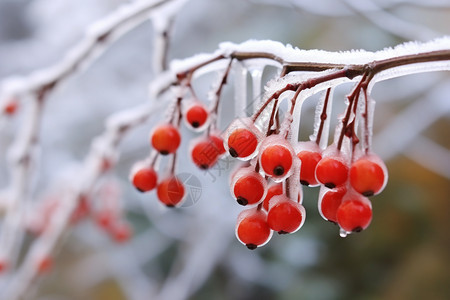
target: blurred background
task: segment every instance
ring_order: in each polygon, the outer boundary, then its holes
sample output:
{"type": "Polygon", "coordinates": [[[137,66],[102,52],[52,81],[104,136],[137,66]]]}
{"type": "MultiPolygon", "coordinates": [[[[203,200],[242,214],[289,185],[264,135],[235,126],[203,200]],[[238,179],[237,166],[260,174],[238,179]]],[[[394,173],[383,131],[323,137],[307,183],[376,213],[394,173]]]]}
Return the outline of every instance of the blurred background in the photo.
{"type": "MultiPolygon", "coordinates": [[[[197,135],[183,129],[183,143],[177,172],[192,177],[192,186],[198,189],[191,202],[176,210],[161,208],[154,192],[140,195],[129,183],[128,174],[133,163],[146,157],[149,152],[148,132],[163,118],[156,116],[127,135],[120,146],[121,156],[116,166],[101,181],[114,183],[126,217],[134,229],[134,237],[125,244],[113,242],[89,217],[74,226],[58,245],[52,270],[34,281],[23,298],[41,300],[238,299],[450,299],[450,75],[442,72],[409,76],[380,83],[375,86],[372,97],[376,100],[373,148],[385,161],[389,171],[389,180],[385,190],[373,199],[373,219],[370,227],[361,233],[340,238],[337,227],[323,220],[317,210],[318,188],[304,188],[307,221],[299,232],[286,236],[274,235],[268,245],[251,252],[238,242],[234,235],[236,217],[240,210],[229,193],[229,174],[236,163],[224,157],[210,172],[198,171],[188,159],[188,141],[197,135]]],[[[249,39],[270,39],[305,49],[320,49],[336,51],[353,49],[378,50],[411,40],[426,41],[450,33],[450,5],[449,1],[381,0],[250,1],[191,0],[186,3],[175,18],[168,59],[185,58],[201,52],[213,52],[222,41],[242,42],[249,39]]],[[[148,84],[155,76],[152,65],[153,42],[153,24],[145,22],[122,37],[86,69],[70,77],[54,90],[46,104],[42,123],[38,173],[32,184],[36,202],[54,186],[69,182],[86,155],[93,139],[104,131],[104,121],[109,115],[148,101],[148,84]]],[[[85,28],[129,1],[109,0],[0,0],[0,81],[14,75],[25,75],[58,62],[68,50],[82,38],[85,28]]],[[[0,189],[8,185],[9,177],[5,156],[21,122],[20,116],[0,121],[0,189]]],[[[315,101],[309,101],[304,108],[302,139],[307,139],[312,130],[315,101]]],[[[335,92],[335,105],[342,104],[351,86],[345,86],[335,92]]],[[[224,100],[233,101],[233,86],[229,83],[224,92],[224,100]]],[[[204,84],[197,87],[200,95],[205,95],[212,82],[204,79],[204,84]]],[[[233,115],[227,115],[220,124],[223,130],[233,115]]],[[[22,251],[34,239],[26,237],[22,251]]],[[[2,275],[2,284],[8,284],[8,275],[2,275]]]]}

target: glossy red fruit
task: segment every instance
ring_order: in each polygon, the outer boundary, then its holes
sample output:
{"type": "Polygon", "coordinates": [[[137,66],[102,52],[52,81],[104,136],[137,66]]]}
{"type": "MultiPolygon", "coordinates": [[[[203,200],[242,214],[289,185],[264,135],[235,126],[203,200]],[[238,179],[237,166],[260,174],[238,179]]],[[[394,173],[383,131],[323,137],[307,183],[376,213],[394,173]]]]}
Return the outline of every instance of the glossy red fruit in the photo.
{"type": "Polygon", "coordinates": [[[244,210],[239,214],[238,219],[236,226],[236,235],[239,241],[243,244],[247,246],[247,248],[253,250],[267,243],[270,239],[272,235],[272,232],[267,222],[267,215],[264,211],[253,208],[252,209],[244,210]]]}
{"type": "Polygon", "coordinates": [[[322,158],[319,162],[316,167],[316,177],[318,181],[326,186],[326,187],[331,188],[342,185],[347,181],[348,177],[348,167],[339,159],[331,156],[327,156],[322,158]]]}
{"type": "Polygon", "coordinates": [[[153,132],[151,138],[151,143],[154,149],[156,149],[160,154],[165,155],[175,152],[178,148],[181,142],[181,136],[178,129],[174,126],[170,124],[165,124],[157,127],[153,132]]]}
{"type": "Polygon", "coordinates": [[[293,201],[284,195],[273,197],[270,203],[268,215],[267,219],[269,226],[272,230],[276,231],[280,234],[292,233],[298,230],[303,225],[306,213],[304,207],[300,203],[293,201]]]}
{"type": "Polygon", "coordinates": [[[363,230],[367,228],[371,222],[372,216],[372,209],[370,203],[370,201],[362,196],[358,197],[353,197],[349,198],[345,197],[343,202],[339,207],[337,213],[337,220],[340,227],[347,232],[358,232],[363,230]]]}
{"type": "Polygon", "coordinates": [[[211,140],[215,145],[216,149],[218,150],[219,154],[220,155],[224,154],[226,151],[224,147],[224,143],[223,139],[219,136],[214,134],[212,134],[209,136],[211,140]]]}
{"type": "Polygon", "coordinates": [[[233,180],[231,188],[232,188],[232,193],[238,203],[243,206],[256,204],[262,201],[266,193],[267,187],[265,180],[260,174],[254,171],[247,172],[239,172],[234,180],[233,180]]]}
{"type": "Polygon", "coordinates": [[[350,170],[350,183],[355,190],[363,195],[368,197],[379,193],[384,188],[385,182],[386,177],[384,169],[380,164],[370,159],[366,156],[363,156],[352,164],[350,170]]]}
{"type": "Polygon", "coordinates": [[[282,177],[286,175],[290,170],[292,166],[292,152],[287,148],[281,145],[274,144],[266,147],[262,150],[260,157],[260,162],[261,166],[266,174],[273,177],[282,177]]]}
{"type": "Polygon", "coordinates": [[[300,177],[300,183],[307,186],[314,186],[318,184],[315,173],[316,171],[316,167],[319,162],[322,158],[321,152],[317,152],[304,150],[299,152],[296,156],[301,160],[300,177]]]}
{"type": "Polygon", "coordinates": [[[203,105],[199,104],[193,104],[186,110],[185,115],[186,120],[188,124],[194,128],[198,128],[203,126],[206,122],[209,114],[207,110],[203,105]]]}
{"type": "Polygon", "coordinates": [[[153,168],[151,167],[143,167],[135,171],[135,172],[132,177],[132,182],[136,189],[141,192],[147,192],[152,190],[156,187],[157,181],[157,174],[153,168]]]}
{"type": "Polygon", "coordinates": [[[342,202],[342,200],[347,190],[345,187],[341,187],[326,191],[321,197],[319,203],[319,211],[323,218],[333,223],[337,224],[337,211],[342,202]]]}
{"type": "Polygon", "coordinates": [[[272,185],[268,188],[266,196],[263,202],[263,207],[267,212],[269,209],[269,203],[273,196],[284,194],[283,193],[283,188],[281,183],[280,183],[272,185]]]}
{"type": "Polygon", "coordinates": [[[180,204],[185,196],[185,189],[183,183],[175,176],[169,176],[160,182],[157,187],[157,195],[159,200],[164,204],[169,207],[174,207],[180,204]]]}
{"type": "Polygon", "coordinates": [[[220,153],[220,149],[216,148],[216,143],[211,139],[202,139],[197,141],[192,148],[191,153],[191,157],[194,163],[201,169],[208,169],[214,165],[217,161],[219,157],[220,153]]]}
{"type": "Polygon", "coordinates": [[[232,157],[238,157],[242,158],[247,157],[253,154],[256,149],[258,144],[258,140],[256,136],[250,130],[243,128],[238,128],[233,131],[229,136],[227,141],[229,152],[232,157]]]}

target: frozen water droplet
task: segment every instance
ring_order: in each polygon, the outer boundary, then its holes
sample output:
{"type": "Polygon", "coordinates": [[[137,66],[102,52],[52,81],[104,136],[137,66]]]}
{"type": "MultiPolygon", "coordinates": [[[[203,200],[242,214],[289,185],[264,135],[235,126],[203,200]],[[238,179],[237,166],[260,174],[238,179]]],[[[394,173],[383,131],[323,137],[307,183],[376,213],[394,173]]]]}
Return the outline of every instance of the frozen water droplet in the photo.
{"type": "Polygon", "coordinates": [[[345,238],[347,235],[348,234],[346,230],[345,232],[345,230],[341,228],[339,233],[340,237],[345,238]]]}

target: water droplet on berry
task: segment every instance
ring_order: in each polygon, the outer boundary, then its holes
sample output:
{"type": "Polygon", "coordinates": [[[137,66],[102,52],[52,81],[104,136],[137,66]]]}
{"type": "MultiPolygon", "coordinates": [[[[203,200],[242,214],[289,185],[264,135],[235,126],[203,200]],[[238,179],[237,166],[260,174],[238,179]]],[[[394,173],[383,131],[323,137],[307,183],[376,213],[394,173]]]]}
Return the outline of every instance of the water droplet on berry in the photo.
{"type": "Polygon", "coordinates": [[[345,238],[348,234],[348,232],[341,228],[339,232],[340,237],[345,238]]]}

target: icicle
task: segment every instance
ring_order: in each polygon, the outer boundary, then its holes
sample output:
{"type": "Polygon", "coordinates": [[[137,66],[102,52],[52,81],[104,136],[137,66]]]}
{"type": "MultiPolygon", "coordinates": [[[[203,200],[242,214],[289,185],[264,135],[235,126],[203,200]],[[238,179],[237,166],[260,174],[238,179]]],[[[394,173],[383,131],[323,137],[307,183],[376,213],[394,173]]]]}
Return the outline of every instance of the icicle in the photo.
{"type": "MultiPolygon", "coordinates": [[[[300,93],[297,98],[295,108],[293,113],[294,114],[290,117],[293,118],[291,126],[291,131],[290,140],[292,144],[294,144],[298,142],[300,127],[301,111],[303,103],[307,96],[303,93],[300,93]]],[[[290,106],[292,105],[290,102],[290,106]]],[[[289,110],[291,109],[289,106],[289,110]]]]}
{"type": "Polygon", "coordinates": [[[255,64],[249,69],[252,80],[252,97],[253,111],[255,111],[260,107],[262,98],[262,91],[261,87],[262,83],[262,77],[265,65],[261,63],[262,64],[255,64]]]}
{"type": "Polygon", "coordinates": [[[235,84],[234,82],[235,90],[235,114],[236,118],[242,117],[246,117],[247,89],[247,78],[248,70],[240,63],[236,63],[234,69],[234,74],[235,84]]]}
{"type": "MultiPolygon", "coordinates": [[[[319,146],[322,150],[326,148],[328,144],[329,134],[330,128],[330,123],[332,110],[334,89],[332,88],[328,96],[327,106],[325,112],[327,117],[324,122],[320,140],[319,146]]],[[[321,113],[322,115],[325,99],[326,99],[327,91],[324,91],[324,95],[320,99],[316,107],[315,113],[314,126],[314,133],[310,136],[310,140],[314,142],[316,141],[321,121],[321,113]]]]}
{"type": "Polygon", "coordinates": [[[340,237],[345,238],[348,234],[348,232],[341,228],[339,232],[340,237]]]}

